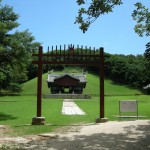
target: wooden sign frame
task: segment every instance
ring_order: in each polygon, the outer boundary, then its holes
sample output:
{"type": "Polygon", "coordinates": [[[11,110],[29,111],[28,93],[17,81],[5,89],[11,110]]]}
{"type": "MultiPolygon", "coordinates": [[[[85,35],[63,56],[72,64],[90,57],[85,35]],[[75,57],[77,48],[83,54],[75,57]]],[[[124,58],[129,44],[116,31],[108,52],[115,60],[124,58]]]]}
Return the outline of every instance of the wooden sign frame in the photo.
{"type": "Polygon", "coordinates": [[[120,114],[125,113],[136,113],[138,119],[138,101],[136,100],[120,100],[119,103],[119,116],[122,117],[122,115],[120,114]]]}

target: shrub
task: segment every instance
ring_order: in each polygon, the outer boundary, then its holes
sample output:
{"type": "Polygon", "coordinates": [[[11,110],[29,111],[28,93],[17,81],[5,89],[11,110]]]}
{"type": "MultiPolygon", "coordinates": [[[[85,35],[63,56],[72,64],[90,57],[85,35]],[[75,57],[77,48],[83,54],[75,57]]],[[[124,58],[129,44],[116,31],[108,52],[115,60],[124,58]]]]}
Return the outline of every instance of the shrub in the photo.
{"type": "Polygon", "coordinates": [[[10,83],[9,90],[12,92],[21,92],[22,90],[21,84],[20,86],[18,83],[10,83]]]}

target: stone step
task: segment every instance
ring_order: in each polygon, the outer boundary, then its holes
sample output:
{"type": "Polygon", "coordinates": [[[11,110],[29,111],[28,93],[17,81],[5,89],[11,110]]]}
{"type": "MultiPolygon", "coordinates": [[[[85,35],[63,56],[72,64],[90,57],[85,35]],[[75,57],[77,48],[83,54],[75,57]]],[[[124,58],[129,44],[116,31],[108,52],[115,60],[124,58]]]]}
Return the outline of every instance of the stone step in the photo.
{"type": "Polygon", "coordinates": [[[55,98],[68,99],[91,99],[91,96],[86,94],[43,94],[43,98],[47,98],[47,99],[51,98],[55,98]]]}

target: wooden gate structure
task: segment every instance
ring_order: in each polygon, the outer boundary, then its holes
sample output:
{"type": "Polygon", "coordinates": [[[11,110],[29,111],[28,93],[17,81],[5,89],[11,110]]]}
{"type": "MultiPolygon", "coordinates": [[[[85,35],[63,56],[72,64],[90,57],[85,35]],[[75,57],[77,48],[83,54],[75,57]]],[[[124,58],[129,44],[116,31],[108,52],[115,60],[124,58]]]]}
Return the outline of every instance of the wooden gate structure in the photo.
{"type": "Polygon", "coordinates": [[[37,89],[37,112],[36,117],[33,117],[32,120],[32,125],[44,125],[45,123],[45,117],[42,117],[42,68],[43,64],[60,65],[74,65],[93,66],[97,66],[99,67],[100,85],[100,103],[99,109],[100,107],[99,116],[96,120],[96,123],[102,122],[106,122],[109,120],[108,119],[104,117],[104,48],[101,47],[99,50],[94,49],[92,51],[90,47],[88,50],[86,46],[84,50],[83,47],[83,45],[80,49],[78,45],[77,48],[74,48],[74,45],[71,44],[68,48],[64,45],[63,50],[61,45],[59,48],[59,51],[57,45],[55,51],[53,45],[51,51],[49,51],[49,46],[48,48],[48,52],[44,53],[43,52],[43,48],[41,45],[39,48],[38,54],[33,54],[31,55],[37,58],[37,60],[33,61],[33,64],[37,64],[38,66],[38,70],[37,89]]]}

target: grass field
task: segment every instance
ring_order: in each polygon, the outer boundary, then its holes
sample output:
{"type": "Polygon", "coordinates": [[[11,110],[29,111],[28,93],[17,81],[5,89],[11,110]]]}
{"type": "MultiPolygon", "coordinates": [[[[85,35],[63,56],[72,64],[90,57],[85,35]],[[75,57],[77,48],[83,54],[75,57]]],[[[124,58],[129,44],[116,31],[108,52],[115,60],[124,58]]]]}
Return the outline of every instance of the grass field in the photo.
{"type": "MultiPolygon", "coordinates": [[[[99,117],[99,79],[97,75],[87,74],[87,79],[88,81],[86,89],[83,92],[93,95],[92,99],[88,100],[75,100],[75,103],[86,112],[86,115],[81,116],[75,115],[61,115],[61,111],[63,100],[61,99],[42,99],[42,114],[46,119],[46,126],[31,126],[32,119],[36,114],[36,89],[37,89],[36,85],[37,79],[30,80],[23,85],[23,90],[20,96],[0,96],[0,125],[8,125],[13,129],[7,134],[19,135],[36,134],[40,133],[49,132],[56,128],[72,124],[87,123],[94,123],[96,118],[99,117]]],[[[105,95],[114,95],[112,96],[105,96],[105,117],[109,118],[110,121],[117,120],[121,121],[115,116],[119,116],[119,100],[138,100],[139,104],[139,115],[147,117],[137,119],[150,119],[150,109],[149,111],[150,103],[150,96],[146,95],[138,95],[143,93],[136,89],[132,89],[126,86],[114,84],[111,80],[105,80],[105,95]],[[120,96],[125,95],[127,96],[120,96]]],[[[46,82],[47,74],[43,74],[43,89],[42,94],[48,94],[49,90],[46,82]]],[[[121,120],[130,120],[126,118],[121,120]]],[[[132,118],[133,120],[138,118],[132,118]]]]}
{"type": "MultiPolygon", "coordinates": [[[[14,135],[19,135],[34,134],[52,131],[54,128],[63,126],[64,125],[74,124],[79,123],[87,123],[92,122],[94,123],[96,118],[99,117],[99,97],[93,97],[92,99],[88,100],[75,100],[76,104],[86,112],[86,115],[82,116],[68,115],[63,115],[61,114],[62,102],[64,101],[57,99],[52,100],[48,99],[43,99],[42,114],[46,119],[46,126],[31,126],[32,116],[33,118],[36,114],[36,96],[3,96],[5,97],[0,97],[0,124],[9,125],[12,127],[14,132],[10,132],[14,135]]],[[[119,100],[131,99],[135,99],[139,101],[139,115],[143,116],[147,116],[144,118],[139,118],[138,119],[145,119],[150,119],[150,112],[149,108],[150,104],[150,97],[148,96],[140,95],[142,96],[111,96],[113,97],[107,96],[105,98],[105,116],[109,118],[109,120],[121,120],[115,116],[119,116],[119,100]]],[[[120,119],[123,120],[129,120],[127,119],[120,119]]],[[[137,119],[135,118],[131,120],[137,119]]]]}

